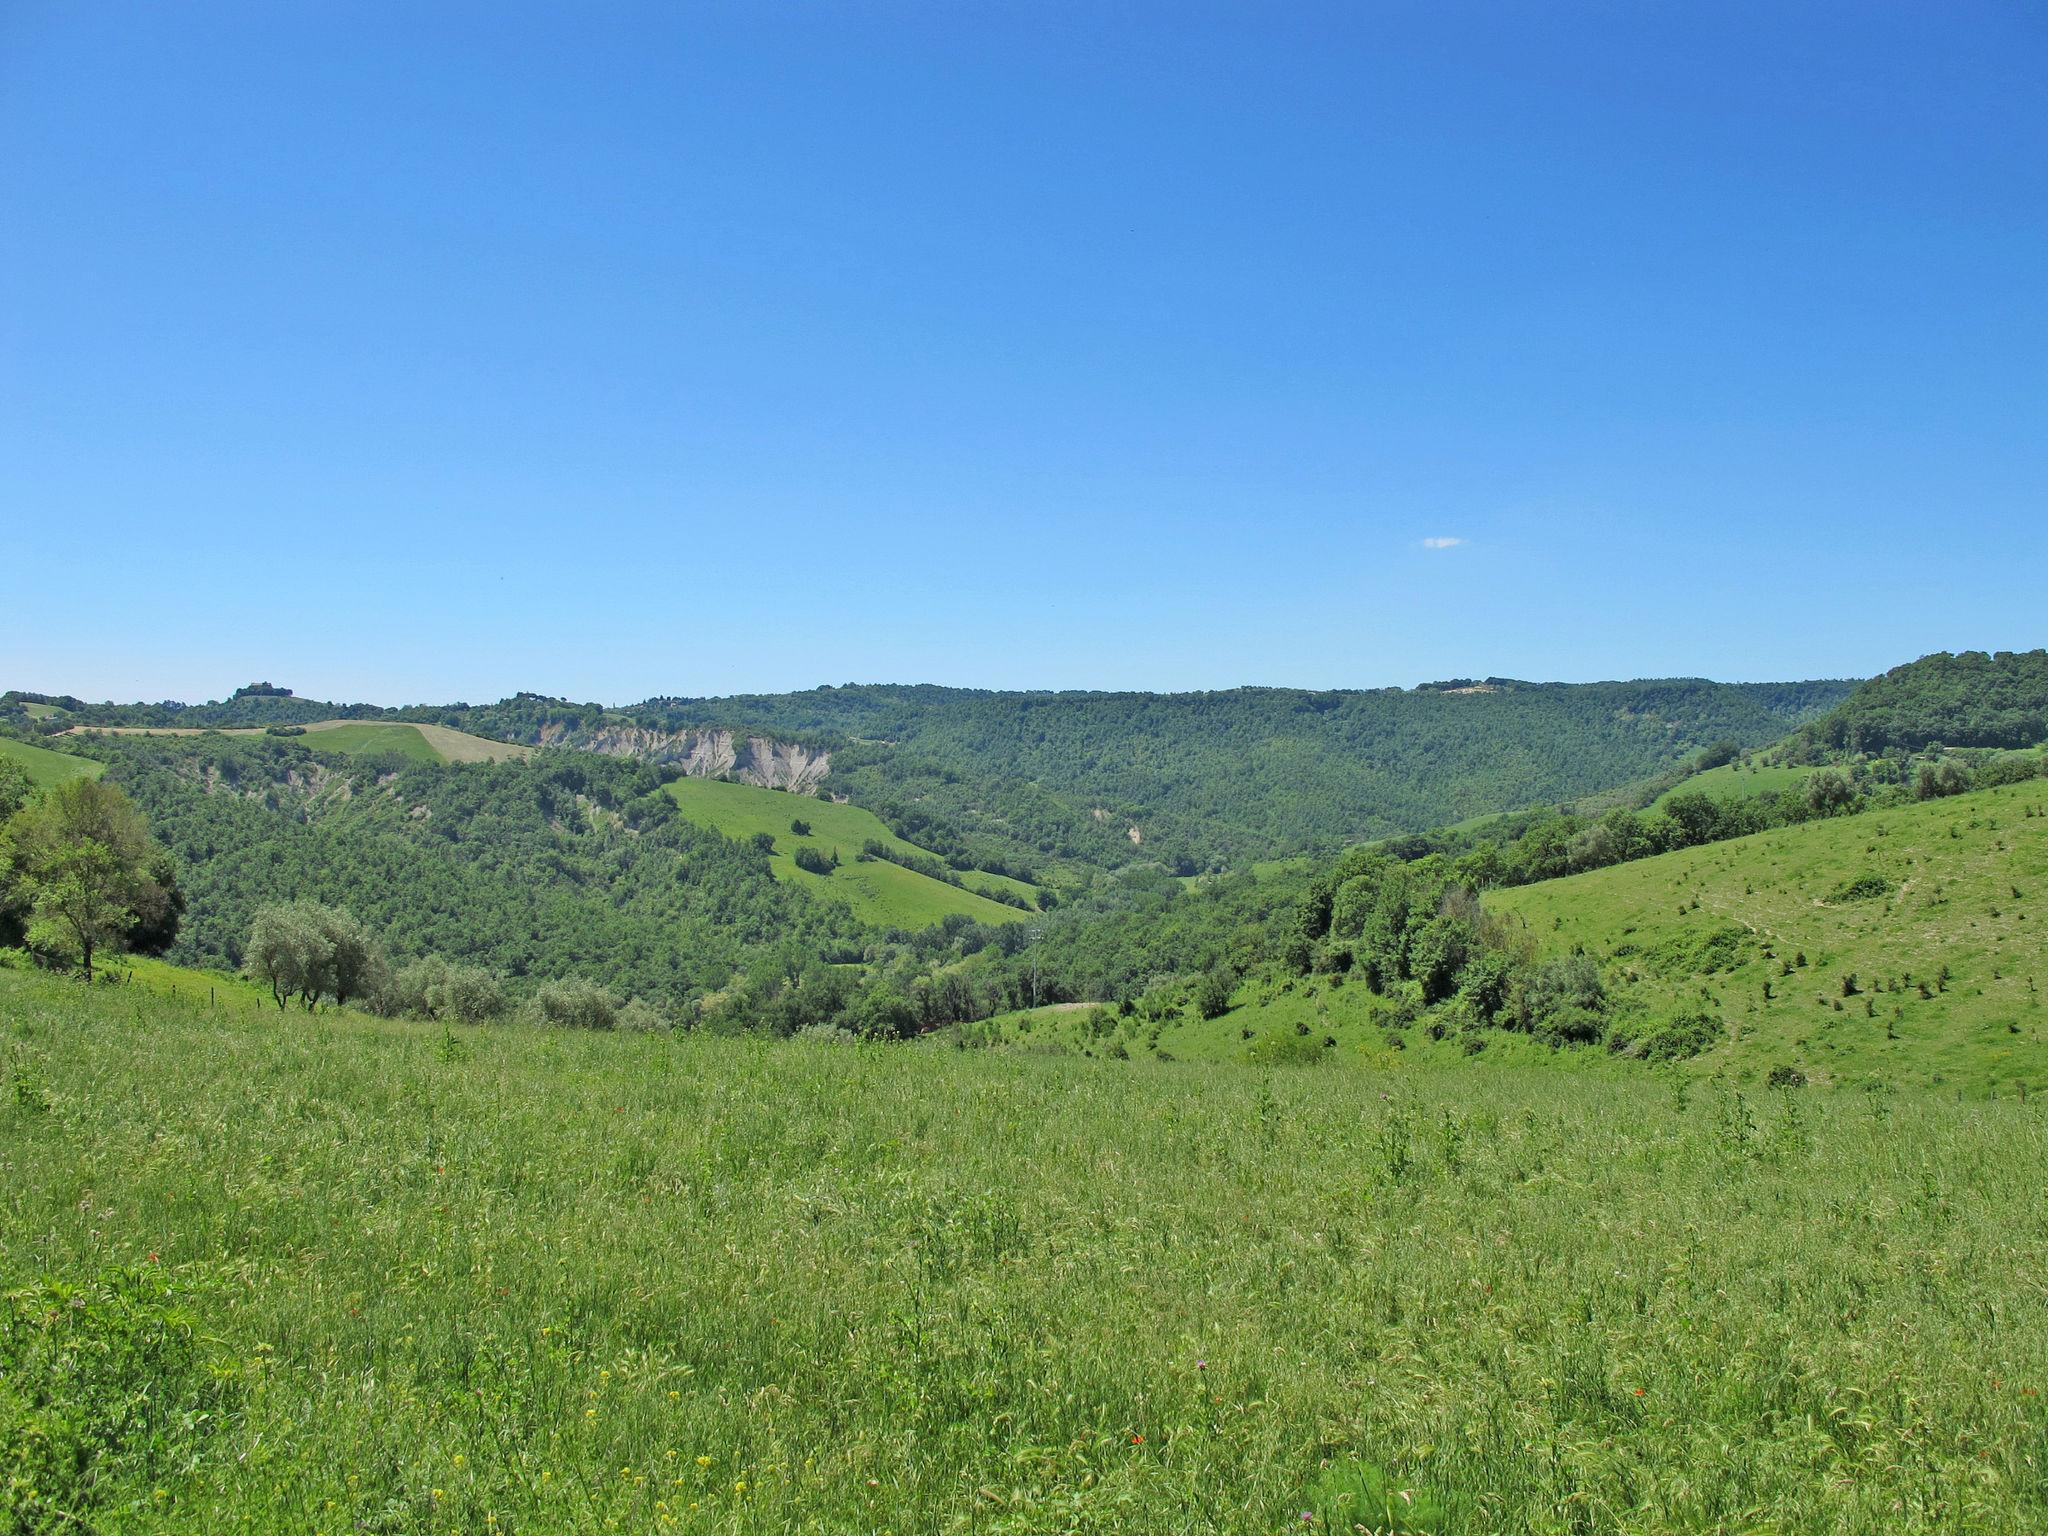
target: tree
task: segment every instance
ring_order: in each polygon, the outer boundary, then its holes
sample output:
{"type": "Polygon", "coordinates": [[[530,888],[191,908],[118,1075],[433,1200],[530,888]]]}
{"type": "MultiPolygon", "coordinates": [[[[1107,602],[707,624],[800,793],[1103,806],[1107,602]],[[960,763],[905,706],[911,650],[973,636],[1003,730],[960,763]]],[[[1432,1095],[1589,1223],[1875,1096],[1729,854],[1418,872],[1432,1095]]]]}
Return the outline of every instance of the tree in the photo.
{"type": "Polygon", "coordinates": [[[325,987],[325,934],[313,903],[303,901],[260,908],[253,921],[244,956],[245,969],[252,977],[267,983],[281,1012],[294,997],[304,998],[309,1009],[325,987]]]}
{"type": "Polygon", "coordinates": [[[1219,1017],[1228,1011],[1234,986],[1233,979],[1226,970],[1218,967],[1206,970],[1196,983],[1194,1000],[1197,1011],[1202,1018],[1211,1019],[1219,1017]]]}
{"type": "Polygon", "coordinates": [[[1822,817],[1832,816],[1853,806],[1856,799],[1855,789],[1847,775],[1837,768],[1822,768],[1809,776],[1805,784],[1804,795],[1806,807],[1812,814],[1822,817]]]}
{"type": "Polygon", "coordinates": [[[4,878],[29,913],[27,936],[30,948],[77,963],[86,981],[93,979],[97,955],[124,943],[139,923],[153,925],[159,937],[166,923],[176,931],[172,892],[151,875],[154,869],[170,873],[142,815],[119,789],[96,779],[80,778],[58,785],[12,816],[5,829],[4,878]]]}
{"type": "Polygon", "coordinates": [[[23,768],[9,760],[0,757],[0,823],[6,822],[25,806],[34,793],[34,785],[23,768]]]}
{"type": "Polygon", "coordinates": [[[337,1006],[371,994],[388,974],[380,947],[368,931],[349,911],[302,900],[260,909],[253,922],[245,954],[245,967],[251,975],[269,984],[280,1011],[295,996],[309,1012],[322,997],[331,997],[337,1006]]]}

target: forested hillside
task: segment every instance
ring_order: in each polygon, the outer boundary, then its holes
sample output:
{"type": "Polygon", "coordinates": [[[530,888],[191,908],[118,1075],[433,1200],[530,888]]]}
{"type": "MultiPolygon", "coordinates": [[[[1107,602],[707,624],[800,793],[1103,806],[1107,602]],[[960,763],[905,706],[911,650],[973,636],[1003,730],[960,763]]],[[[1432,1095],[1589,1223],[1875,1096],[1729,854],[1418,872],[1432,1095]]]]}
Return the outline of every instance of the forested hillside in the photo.
{"type": "MultiPolygon", "coordinates": [[[[663,698],[618,708],[522,694],[496,704],[387,708],[309,702],[261,684],[214,705],[88,705],[74,698],[16,693],[0,696],[0,710],[43,732],[80,724],[221,727],[385,718],[450,726],[496,740],[636,754],[671,750],[670,737],[711,730],[764,737],[799,757],[830,760],[822,788],[874,810],[895,830],[953,863],[1036,880],[1046,866],[1107,868],[1154,860],[1185,874],[1424,829],[1479,815],[1577,799],[1670,769],[1689,751],[1714,743],[1761,747],[1840,702],[1854,684],[1836,681],[1728,685],[1693,679],[1542,685],[1498,678],[1373,691],[1248,688],[1192,694],[1003,692],[919,686],[855,686],[719,698],[663,698]]],[[[809,788],[819,771],[806,763],[797,780],[809,788]]]]}
{"type": "Polygon", "coordinates": [[[439,766],[390,757],[362,762],[320,758],[292,739],[144,738],[101,740],[92,747],[177,859],[190,907],[172,959],[234,968],[259,907],[303,897],[347,907],[399,957],[427,955],[488,965],[515,980],[583,975],[628,993],[673,1004],[724,984],[751,954],[773,944],[797,944],[812,953],[858,952],[859,925],[841,907],[809,899],[772,878],[764,852],[689,823],[662,791],[662,776],[648,766],[581,754],[546,754],[531,760],[439,766]]]}
{"type": "Polygon", "coordinates": [[[1708,742],[1765,745],[1844,697],[1849,682],[1730,685],[1688,679],[1624,683],[1534,684],[1495,679],[1405,690],[1332,691],[1250,688],[1198,694],[1008,693],[926,687],[857,686],[717,699],[658,699],[617,711],[529,697],[433,717],[506,740],[536,740],[553,724],[572,742],[616,719],[667,732],[712,726],[768,732],[832,750],[831,788],[871,807],[904,834],[981,862],[1054,857],[1106,864],[1155,857],[1189,872],[1425,828],[1479,814],[1578,797],[1654,773],[1708,742]]]}
{"type": "Polygon", "coordinates": [[[1856,752],[1919,751],[1937,743],[1951,747],[2022,748],[2048,742],[2048,651],[1935,653],[1865,682],[1809,729],[1808,738],[1825,747],[1856,752]]]}

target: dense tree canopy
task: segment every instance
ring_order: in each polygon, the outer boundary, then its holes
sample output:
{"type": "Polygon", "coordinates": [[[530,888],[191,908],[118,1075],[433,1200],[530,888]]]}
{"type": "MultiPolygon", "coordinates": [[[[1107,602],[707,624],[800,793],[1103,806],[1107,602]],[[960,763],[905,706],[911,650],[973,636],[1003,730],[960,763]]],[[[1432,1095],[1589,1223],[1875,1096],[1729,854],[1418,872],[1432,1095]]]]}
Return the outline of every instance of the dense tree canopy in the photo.
{"type": "Polygon", "coordinates": [[[1919,751],[1937,743],[1952,747],[2024,748],[2048,741],[2048,649],[2023,652],[1937,652],[1866,682],[1811,727],[1812,738],[1830,748],[1856,752],[1919,751]]]}

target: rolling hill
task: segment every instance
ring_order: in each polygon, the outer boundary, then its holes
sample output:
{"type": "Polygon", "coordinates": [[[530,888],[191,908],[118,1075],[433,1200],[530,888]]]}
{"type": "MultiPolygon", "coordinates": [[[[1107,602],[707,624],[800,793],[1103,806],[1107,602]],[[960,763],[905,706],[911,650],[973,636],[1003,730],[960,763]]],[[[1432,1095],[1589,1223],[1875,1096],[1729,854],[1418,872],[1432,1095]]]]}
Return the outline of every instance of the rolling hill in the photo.
{"type": "Polygon", "coordinates": [[[1622,1019],[1700,1010],[1722,1021],[1724,1040],[1696,1061],[1700,1068],[1789,1066],[1811,1079],[1947,1082],[1975,1091],[2048,1086],[2048,1020],[2040,988],[2048,983],[2048,780],[2040,780],[1843,819],[1815,822],[1496,893],[1488,906],[1522,919],[1547,951],[1584,948],[1606,967],[1622,1019]]]}
{"type": "Polygon", "coordinates": [[[2048,1089],[2048,778],[1776,830],[1487,894],[1486,909],[1520,927],[1539,961],[1587,954],[1608,988],[1606,1043],[1557,1049],[1514,1031],[1466,1029],[1454,1004],[1420,1013],[1342,973],[1299,976],[1257,967],[1237,985],[1227,1013],[1202,1019],[1179,988],[1133,1010],[1073,1004],[1010,1013],[949,1031],[952,1040],[1103,1056],[1164,1054],[1175,1059],[1339,1064],[1391,1071],[1446,1064],[1476,1050],[1489,1059],[1575,1071],[1644,1068],[1632,1059],[1640,1042],[1674,1019],[1697,1029],[1698,1053],[1676,1065],[1685,1074],[1816,1083],[1944,1086],[1978,1096],[2048,1089]]]}

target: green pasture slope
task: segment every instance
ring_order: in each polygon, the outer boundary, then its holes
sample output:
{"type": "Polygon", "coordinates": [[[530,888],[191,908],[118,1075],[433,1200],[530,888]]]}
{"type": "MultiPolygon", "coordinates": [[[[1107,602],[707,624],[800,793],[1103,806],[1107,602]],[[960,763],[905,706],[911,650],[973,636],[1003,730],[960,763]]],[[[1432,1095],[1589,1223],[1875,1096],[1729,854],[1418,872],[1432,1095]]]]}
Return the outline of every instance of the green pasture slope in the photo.
{"type": "MultiPolygon", "coordinates": [[[[1719,1042],[1679,1067],[1686,1074],[1758,1082],[1783,1066],[1819,1085],[1935,1085],[1977,1097],[2048,1089],[2048,780],[1781,830],[1487,895],[1489,909],[1521,919],[1538,951],[1556,956],[1583,947],[1604,969],[1616,1031],[1690,1015],[1707,1019],[1719,1042]]],[[[1346,1066],[1396,1073],[1462,1057],[1466,1043],[1455,1031],[1439,1042],[1417,1027],[1389,1032],[1395,1007],[1352,977],[1255,975],[1239,985],[1228,1013],[1204,1021],[1185,1006],[1157,1019],[1064,1004],[949,1029],[946,1041],[1086,1056],[1346,1066]]],[[[1505,1030],[1483,1035],[1485,1059],[1551,1071],[1641,1074],[1653,1069],[1595,1046],[1556,1050],[1505,1030]]]]}
{"type": "Polygon", "coordinates": [[[97,777],[105,771],[103,763],[0,736],[0,760],[13,762],[26,772],[32,784],[41,789],[77,777],[97,777]]]}
{"type": "Polygon", "coordinates": [[[7,1090],[0,1097],[0,1430],[9,1530],[980,1533],[1524,1532],[2027,1533],[2048,1527],[2048,1323],[2036,1282],[2047,1269],[2048,1105],[1925,1094],[1774,1092],[1630,1073],[1528,1071],[1487,1058],[1385,1076],[729,1039],[476,1030],[217,1006],[0,970],[7,1090]]]}
{"type": "Polygon", "coordinates": [[[1581,946],[1605,964],[1620,1014],[1648,1017],[1698,1010],[1722,1019],[1726,1037],[1698,1065],[1792,1066],[1815,1079],[1943,1082],[1978,1093],[2048,1086],[2048,781],[2036,780],[1913,806],[1783,829],[1493,894],[1490,908],[1521,917],[1542,946],[1555,952],[1581,946]]]}
{"type": "Polygon", "coordinates": [[[1657,797],[1650,809],[1662,810],[1675,795],[1702,794],[1721,802],[1740,800],[1800,787],[1815,769],[1809,767],[1757,764],[1730,763],[1692,775],[1657,797]]]}
{"type": "MultiPolygon", "coordinates": [[[[922,859],[934,856],[896,836],[875,815],[859,807],[721,780],[682,777],[667,787],[686,818],[742,842],[764,831],[776,839],[770,863],[776,878],[801,884],[820,896],[849,905],[862,920],[878,925],[908,928],[929,926],[956,912],[990,924],[1017,921],[1028,913],[881,859],[858,863],[857,856],[869,839],[922,859]],[[822,876],[796,867],[795,850],[806,845],[840,857],[840,867],[822,876]],[[803,837],[790,831],[794,820],[804,820],[813,830],[803,837]]],[[[968,886],[1003,887],[1034,900],[1034,887],[981,871],[962,875],[968,886]]]]}
{"type": "Polygon", "coordinates": [[[315,752],[331,752],[351,756],[391,754],[419,763],[439,763],[448,760],[432,746],[415,725],[401,722],[355,721],[308,731],[295,739],[315,752]]]}

